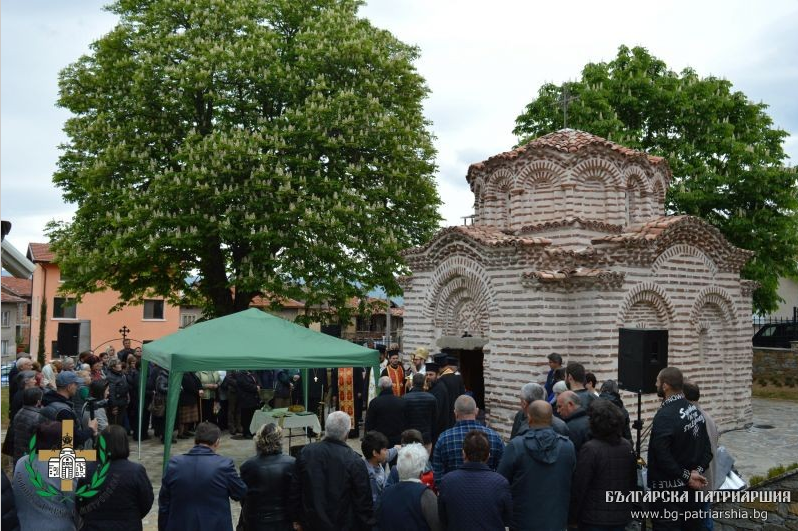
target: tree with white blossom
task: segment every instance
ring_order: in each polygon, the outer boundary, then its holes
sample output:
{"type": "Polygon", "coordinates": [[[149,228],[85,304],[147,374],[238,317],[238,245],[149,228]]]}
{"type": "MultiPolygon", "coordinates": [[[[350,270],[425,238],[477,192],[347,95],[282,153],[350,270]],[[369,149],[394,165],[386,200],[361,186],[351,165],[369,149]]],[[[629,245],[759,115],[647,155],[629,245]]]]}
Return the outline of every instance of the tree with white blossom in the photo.
{"type": "Polygon", "coordinates": [[[429,240],[439,222],[432,136],[421,109],[428,90],[413,64],[419,52],[356,14],[362,2],[354,0],[118,0],[108,8],[120,17],[117,27],[92,45],[92,52],[61,71],[59,105],[73,113],[64,126],[67,136],[53,181],[78,209],[69,223],[52,223],[47,231],[65,282],[62,290],[79,295],[109,288],[120,291],[123,306],[158,294],[172,301],[200,304],[211,317],[246,309],[254,295],[304,299],[308,308],[346,312],[346,302],[376,286],[398,294],[395,275],[403,270],[400,250],[429,240]]]}

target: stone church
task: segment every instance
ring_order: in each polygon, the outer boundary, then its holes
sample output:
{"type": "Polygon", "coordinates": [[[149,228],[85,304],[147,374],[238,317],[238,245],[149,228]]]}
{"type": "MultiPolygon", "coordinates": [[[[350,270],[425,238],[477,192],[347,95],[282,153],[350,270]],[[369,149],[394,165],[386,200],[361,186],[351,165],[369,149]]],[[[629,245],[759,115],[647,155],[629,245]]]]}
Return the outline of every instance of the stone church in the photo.
{"type": "MultiPolygon", "coordinates": [[[[508,436],[522,384],[546,380],[548,353],[557,352],[567,361],[579,361],[601,381],[618,378],[618,328],[668,329],[670,366],[678,367],[701,387],[703,404],[722,430],[743,425],[751,416],[751,297],[755,284],[740,278],[740,270],[753,253],[733,247],[716,228],[693,216],[666,216],[664,202],[671,175],[667,160],[633,150],[582,131],[563,129],[470,166],[466,178],[475,197],[473,223],[442,229],[427,245],[404,252],[412,274],[400,279],[405,295],[404,339],[406,352],[420,346],[457,353],[467,388],[473,391],[491,426],[508,436]]],[[[659,402],[655,394],[644,396],[644,417],[650,419],[659,402]]],[[[637,395],[624,392],[623,399],[634,419],[637,395]]]]}

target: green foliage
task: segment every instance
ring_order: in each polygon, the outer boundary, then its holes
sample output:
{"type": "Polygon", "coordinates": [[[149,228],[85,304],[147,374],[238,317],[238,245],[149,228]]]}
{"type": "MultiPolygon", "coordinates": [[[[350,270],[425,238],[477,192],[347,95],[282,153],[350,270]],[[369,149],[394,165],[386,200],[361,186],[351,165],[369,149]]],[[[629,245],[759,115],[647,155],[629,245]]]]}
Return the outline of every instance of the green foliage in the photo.
{"type": "Polygon", "coordinates": [[[39,343],[37,349],[37,360],[42,367],[44,367],[46,363],[45,354],[45,335],[47,319],[47,303],[45,298],[43,298],[40,307],[39,332],[39,343]]]}
{"type": "Polygon", "coordinates": [[[567,126],[584,130],[630,147],[667,157],[674,175],[667,198],[669,212],[699,216],[718,228],[733,245],[757,252],[741,272],[744,277],[761,283],[753,295],[754,309],[763,314],[777,309],[779,298],[776,292],[779,277],[798,275],[798,174],[795,169],[786,167],[782,143],[788,132],[774,127],[763,103],[752,103],[742,92],[734,91],[729,81],[711,76],[703,78],[689,68],[677,74],[643,48],[621,46],[616,58],[610,62],[585,65],[580,80],[562,85],[546,84],[540,88],[537,96],[517,119],[514,132],[522,142],[563,128],[563,109],[559,102],[566,87],[569,96],[578,98],[567,107],[567,126]]]}
{"type": "Polygon", "coordinates": [[[49,235],[64,279],[63,291],[79,295],[108,288],[120,291],[124,305],[158,293],[171,301],[202,305],[209,317],[245,309],[254,295],[262,293],[305,300],[321,316],[336,308],[344,318],[346,300],[381,285],[392,295],[401,291],[393,276],[402,270],[400,250],[429,240],[439,221],[432,137],[421,109],[428,90],[413,65],[419,51],[357,16],[360,0],[151,0],[118,0],[108,8],[121,17],[117,27],[92,45],[92,52],[61,71],[59,104],[73,113],[64,126],[68,136],[54,180],[78,211],[70,224],[50,224],[49,235]]]}

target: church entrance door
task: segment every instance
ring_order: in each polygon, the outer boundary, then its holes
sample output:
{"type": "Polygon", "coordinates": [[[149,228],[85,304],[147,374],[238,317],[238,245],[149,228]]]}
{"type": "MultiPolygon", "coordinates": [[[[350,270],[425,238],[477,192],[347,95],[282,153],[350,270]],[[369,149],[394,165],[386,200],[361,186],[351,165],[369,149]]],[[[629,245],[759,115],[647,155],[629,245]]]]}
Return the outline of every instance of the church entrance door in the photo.
{"type": "Polygon", "coordinates": [[[448,353],[460,359],[459,371],[463,379],[466,390],[471,392],[479,408],[484,411],[485,405],[484,368],[484,351],[480,348],[472,350],[453,350],[448,353]]]}

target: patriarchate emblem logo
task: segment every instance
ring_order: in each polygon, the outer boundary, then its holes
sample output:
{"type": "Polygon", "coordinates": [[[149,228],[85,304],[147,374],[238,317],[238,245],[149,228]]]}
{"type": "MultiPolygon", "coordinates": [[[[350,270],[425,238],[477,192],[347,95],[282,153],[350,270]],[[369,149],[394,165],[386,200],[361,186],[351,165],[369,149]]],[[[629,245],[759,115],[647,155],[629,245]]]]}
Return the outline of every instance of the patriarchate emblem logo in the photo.
{"type": "Polygon", "coordinates": [[[82,498],[90,498],[98,493],[98,489],[105,481],[110,463],[108,462],[105,441],[101,435],[98,440],[98,451],[90,450],[75,450],[73,446],[74,436],[74,420],[62,420],[61,449],[55,450],[38,452],[38,461],[48,463],[48,477],[61,479],[60,490],[55,488],[52,484],[44,481],[34,464],[37,459],[36,442],[36,435],[32,437],[29,444],[29,453],[25,465],[31,482],[40,496],[47,497],[60,496],[64,502],[68,500],[63,493],[73,491],[73,480],[86,477],[87,462],[94,461],[99,457],[99,465],[92,476],[90,484],[81,486],[75,491],[75,495],[82,498]]]}

